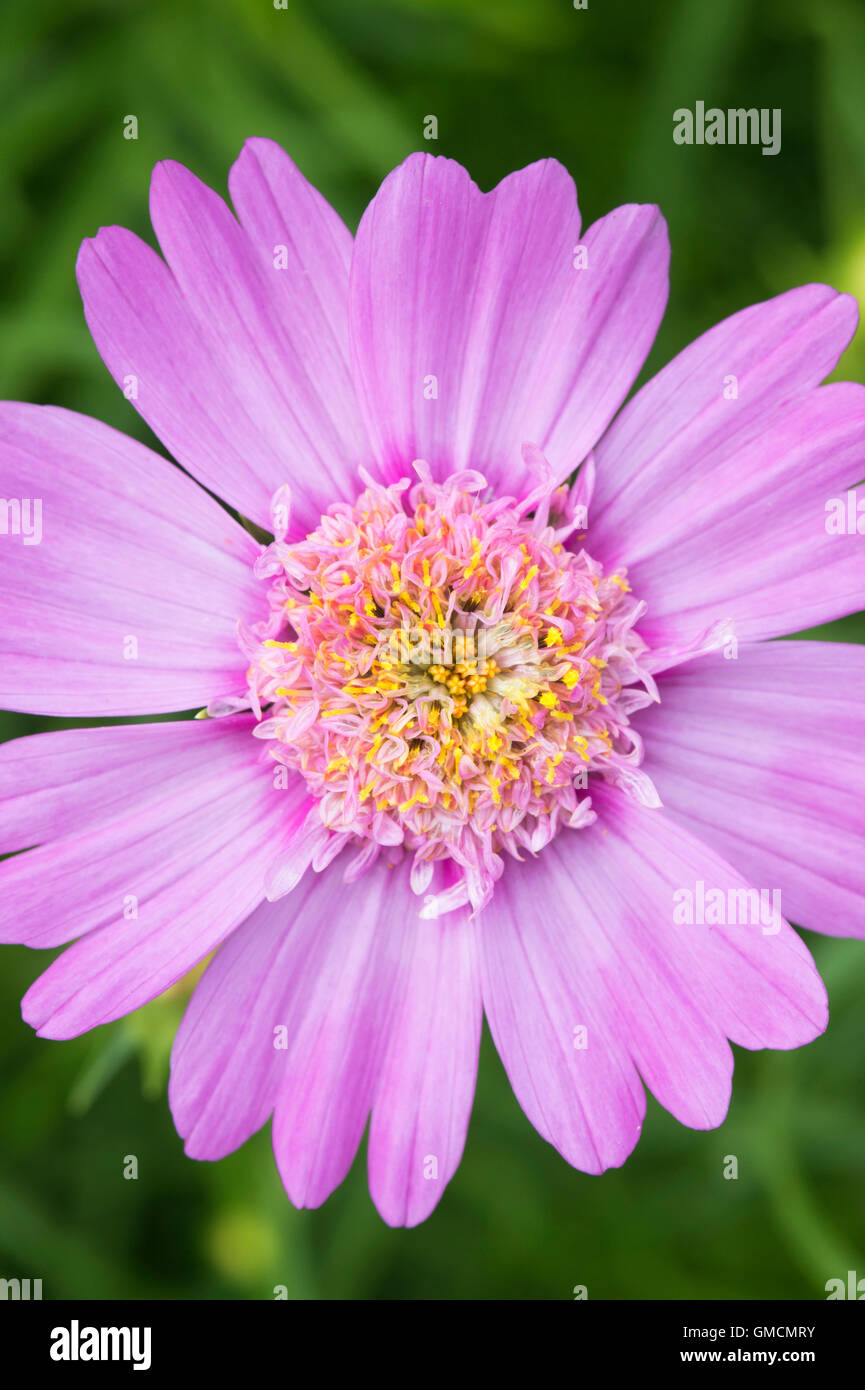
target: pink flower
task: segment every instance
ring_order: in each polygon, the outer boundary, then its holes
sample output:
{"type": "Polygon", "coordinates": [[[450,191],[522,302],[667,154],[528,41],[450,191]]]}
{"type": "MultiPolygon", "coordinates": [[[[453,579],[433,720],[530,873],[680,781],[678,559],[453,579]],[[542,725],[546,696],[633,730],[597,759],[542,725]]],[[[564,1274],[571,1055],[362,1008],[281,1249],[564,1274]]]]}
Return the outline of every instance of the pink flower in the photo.
{"type": "Polygon", "coordinates": [[[862,541],[826,530],[826,502],[861,476],[865,393],[857,384],[820,385],[855,330],[855,303],[823,285],[806,286],[738,313],[695,341],[619,410],[645,359],[666,304],[668,249],[657,208],[622,206],[581,233],[573,183],[554,160],[531,165],[482,196],[457,163],[415,154],[385,180],[353,238],[277,145],[250,140],[229,176],[236,214],[183,167],[164,162],[153,173],[152,218],[165,260],[128,231],[109,227],[82,247],[78,271],[89,326],[111,374],[186,473],[140,444],[73,412],[18,403],[0,406],[0,493],[41,508],[42,538],[0,535],[5,608],[0,706],[54,716],[130,716],[205,708],[210,718],[35,734],[0,749],[0,846],[21,853],[0,865],[2,939],[44,948],[75,940],[27,992],[23,1015],[44,1038],[68,1038],[140,1007],[215,952],[185,1014],[174,1048],[169,1100],[191,1157],[219,1159],[272,1117],[276,1161],[292,1202],[316,1207],[346,1175],[367,1123],[371,1195],[387,1223],[415,1225],[431,1212],[461,1159],[473,1097],[482,1012],[527,1117],[573,1166],[595,1173],[624,1162],[640,1135],[647,1086],[681,1122],[701,1129],[721,1124],[729,1103],[733,1042],[749,1048],[800,1046],[826,1027],[826,995],[807,949],[787,922],[844,935],[864,934],[862,647],[772,638],[844,615],[863,604],[862,541]],[[261,546],[210,493],[275,537],[261,546]]]}

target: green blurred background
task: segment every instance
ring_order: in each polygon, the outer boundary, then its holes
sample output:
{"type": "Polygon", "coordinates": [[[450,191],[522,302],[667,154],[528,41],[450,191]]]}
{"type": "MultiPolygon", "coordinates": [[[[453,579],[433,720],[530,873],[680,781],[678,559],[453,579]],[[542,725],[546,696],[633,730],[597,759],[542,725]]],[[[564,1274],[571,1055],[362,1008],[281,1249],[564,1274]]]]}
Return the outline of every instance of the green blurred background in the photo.
{"type": "MultiPolygon", "coordinates": [[[[146,212],[149,169],[161,157],[178,158],[224,193],[228,169],[246,135],[277,138],[353,226],[386,170],[418,147],[457,157],[485,189],[511,170],[546,154],[560,158],[576,176],[585,226],[621,201],[658,201],[669,221],[673,251],[670,307],[646,371],[655,369],[711,323],[745,305],[814,278],[865,296],[865,7],[850,0],[593,1],[581,12],[568,0],[310,0],[278,10],[267,0],[4,0],[0,30],[0,397],[66,404],[155,443],[102,367],[85,326],[72,271],[79,242],[103,224],[122,223],[152,240],[146,212]],[[702,98],[709,105],[782,108],[783,146],[773,159],[754,147],[678,147],[672,141],[672,111],[702,98]],[[423,120],[435,114],[439,141],[424,144],[423,120]],[[123,139],[123,117],[138,117],[139,140],[123,139]]],[[[466,1155],[436,1214],[413,1233],[383,1226],[367,1195],[363,1149],[348,1180],[320,1212],[295,1212],[282,1195],[265,1131],[220,1165],[186,1160],[165,1103],[168,1050],[183,1000],[171,994],[129,1019],[67,1044],[38,1041],[20,1020],[19,997],[50,957],[4,947],[0,985],[0,1276],[42,1278],[44,1298],[268,1298],[279,1284],[294,1298],[569,1298],[578,1283],[594,1298],[814,1298],[850,1268],[865,1276],[864,944],[809,937],[832,996],[832,1020],[826,1037],[797,1054],[738,1054],[732,1109],[722,1130],[700,1134],[682,1128],[650,1099],[644,1136],[625,1168],[597,1179],[572,1171],[524,1120],[486,1036],[466,1155]],[[123,1180],[124,1155],[139,1156],[139,1180],[123,1180]],[[738,1156],[739,1180],[723,1180],[724,1155],[738,1156]]],[[[0,738],[48,728],[50,721],[0,713],[0,738]]],[[[865,640],[861,616],[821,631],[832,639],[865,640]]],[[[837,375],[863,379],[865,333],[837,375]]]]}

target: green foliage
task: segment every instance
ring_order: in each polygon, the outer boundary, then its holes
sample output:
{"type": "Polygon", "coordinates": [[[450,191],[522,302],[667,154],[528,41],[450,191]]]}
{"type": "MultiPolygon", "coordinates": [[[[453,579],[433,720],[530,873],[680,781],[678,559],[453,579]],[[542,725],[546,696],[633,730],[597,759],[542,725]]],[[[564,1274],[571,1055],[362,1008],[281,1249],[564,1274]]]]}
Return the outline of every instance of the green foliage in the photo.
{"type": "MultiPolygon", "coordinates": [[[[4,0],[0,35],[0,395],[75,407],[156,443],[109,379],[88,337],[73,276],[78,244],[102,224],[121,223],[150,238],[146,189],[156,160],[178,158],[223,192],[230,164],[248,134],[275,137],[353,224],[385,171],[420,146],[425,115],[439,117],[437,152],[461,159],[484,188],[531,159],[554,154],[576,175],[585,223],[624,201],[659,201],[670,223],[673,254],[671,304],[647,373],[723,315],[814,278],[865,295],[865,107],[865,16],[854,0],[719,0],[715,5],[596,0],[579,12],[566,0],[290,0],[283,11],[267,0],[4,0]],[[672,111],[695,102],[783,108],[783,153],[766,159],[753,147],[675,147],[672,111]],[[123,139],[123,118],[137,115],[139,139],[123,139]]],[[[794,1054],[738,1054],[733,1104],[724,1129],[707,1134],[685,1130],[651,1101],[643,1139],[625,1168],[597,1180],[574,1172],[528,1127],[486,1038],[466,1157],[437,1214],[417,1232],[392,1232],[379,1221],[367,1196],[363,1158],[321,1213],[295,1213],[283,1196],[264,1133],[218,1166],[184,1158],[165,1103],[166,1056],[181,1003],[175,996],[70,1044],[38,1041],[20,1020],[18,1000],[47,958],[5,948],[0,983],[0,1274],[42,1277],[46,1297],[268,1298],[279,1284],[294,1298],[569,1298],[574,1284],[587,1284],[590,1297],[820,1297],[827,1278],[865,1267],[862,1191],[865,1144],[861,999],[865,990],[865,946],[811,938],[832,995],[833,1017],[826,1037],[794,1054]],[[721,1177],[726,1154],[739,1156],[739,1181],[721,1177]],[[139,1157],[138,1179],[123,1178],[126,1155],[139,1157]]],[[[52,721],[0,713],[0,738],[36,731],[52,721]]],[[[819,634],[841,640],[865,639],[861,615],[819,634]]],[[[837,374],[856,379],[865,371],[865,334],[837,374]]]]}

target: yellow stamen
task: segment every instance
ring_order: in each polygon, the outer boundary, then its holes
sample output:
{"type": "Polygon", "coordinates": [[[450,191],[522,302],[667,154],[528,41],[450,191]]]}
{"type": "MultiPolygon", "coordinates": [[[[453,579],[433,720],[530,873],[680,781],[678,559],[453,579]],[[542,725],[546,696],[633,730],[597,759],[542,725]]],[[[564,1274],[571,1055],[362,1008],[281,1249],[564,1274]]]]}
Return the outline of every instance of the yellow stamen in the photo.
{"type": "Polygon", "coordinates": [[[472,543],[472,557],[468,567],[463,571],[463,576],[466,580],[473,575],[480,561],[482,550],[480,542],[477,538],[473,538],[472,543]]]}
{"type": "Polygon", "coordinates": [[[538,565],[532,565],[518,586],[518,592],[522,593],[526,590],[533,579],[534,579],[538,572],[538,565]]]}

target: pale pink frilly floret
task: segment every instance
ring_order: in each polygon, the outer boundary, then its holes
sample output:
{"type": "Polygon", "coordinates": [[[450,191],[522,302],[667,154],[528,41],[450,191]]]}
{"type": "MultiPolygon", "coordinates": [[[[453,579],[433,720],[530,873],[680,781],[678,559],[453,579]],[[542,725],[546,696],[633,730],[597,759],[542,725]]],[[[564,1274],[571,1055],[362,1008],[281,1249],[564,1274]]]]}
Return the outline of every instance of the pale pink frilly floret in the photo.
{"type": "Polygon", "coordinates": [[[170,1102],[191,1157],[220,1158],[272,1117],[275,1158],[292,1202],[318,1206],[347,1174],[367,1125],[370,1192],[387,1222],[414,1225],[429,1215],[460,1162],[471,1110],[483,1013],[521,1105],[538,1131],[573,1165],[595,1174],[623,1162],[640,1136],[647,1086],[681,1122],[703,1129],[721,1123],[729,1103],[733,1042],[748,1048],[800,1046],[826,1027],[826,994],[806,947],[787,922],[842,935],[865,936],[865,857],[862,853],[865,649],[836,642],[772,641],[863,606],[863,540],[826,529],[826,506],[862,476],[863,387],[822,385],[855,330],[856,304],[825,285],[808,285],[742,311],[703,334],[627,401],[667,301],[668,238],[656,207],[622,206],[582,231],[573,182],[558,163],[542,160],[481,194],[457,163],[415,154],[386,178],[353,236],[273,142],[249,140],[228,178],[233,207],[170,161],[154,170],[150,210],[162,257],[129,231],[109,226],[83,245],[77,268],[88,324],[112,376],[182,469],[137,442],[74,412],[14,403],[0,405],[0,496],[41,505],[41,541],[0,535],[0,707],[68,718],[205,712],[211,717],[40,733],[0,747],[0,851],[26,850],[0,864],[1,939],[46,948],[72,942],[27,992],[23,1015],[43,1037],[67,1038],[139,1008],[214,954],[189,1003],[173,1049],[170,1102]],[[393,630],[483,632],[489,648],[474,664],[385,655],[393,630]],[[676,913],[683,894],[727,903],[751,889],[781,893],[782,912],[757,925],[676,913]],[[227,508],[275,537],[262,546],[227,508]]]}

